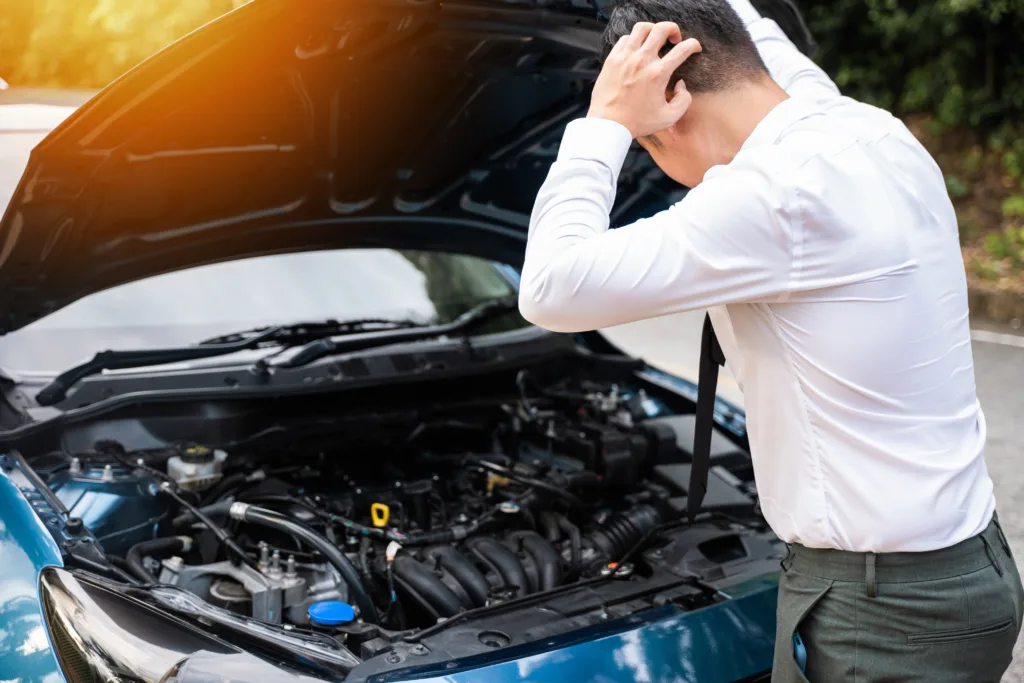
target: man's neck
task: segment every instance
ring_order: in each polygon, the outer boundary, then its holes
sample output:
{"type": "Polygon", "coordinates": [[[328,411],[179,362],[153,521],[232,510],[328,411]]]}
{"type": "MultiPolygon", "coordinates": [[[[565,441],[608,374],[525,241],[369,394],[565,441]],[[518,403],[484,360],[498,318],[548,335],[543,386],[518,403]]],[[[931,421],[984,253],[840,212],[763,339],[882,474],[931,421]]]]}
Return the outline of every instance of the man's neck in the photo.
{"type": "Polygon", "coordinates": [[[771,79],[766,78],[765,81],[748,86],[718,93],[702,95],[699,104],[696,98],[694,103],[699,109],[699,121],[694,122],[699,125],[703,151],[708,157],[708,167],[730,163],[761,121],[779,104],[789,98],[788,94],[771,79]]]}

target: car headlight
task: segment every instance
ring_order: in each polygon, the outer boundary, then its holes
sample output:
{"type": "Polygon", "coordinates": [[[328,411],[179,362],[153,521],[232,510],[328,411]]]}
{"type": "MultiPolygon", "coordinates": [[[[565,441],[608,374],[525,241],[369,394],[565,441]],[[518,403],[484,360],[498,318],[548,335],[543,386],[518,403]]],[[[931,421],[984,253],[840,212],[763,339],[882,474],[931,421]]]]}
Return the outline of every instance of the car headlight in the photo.
{"type": "Polygon", "coordinates": [[[212,636],[182,620],[104,585],[76,575],[66,570],[51,567],[43,570],[40,577],[40,599],[56,657],[69,683],[105,683],[109,681],[128,681],[150,683],[197,683],[201,682],[236,683],[322,683],[322,680],[289,672],[212,636]]]}

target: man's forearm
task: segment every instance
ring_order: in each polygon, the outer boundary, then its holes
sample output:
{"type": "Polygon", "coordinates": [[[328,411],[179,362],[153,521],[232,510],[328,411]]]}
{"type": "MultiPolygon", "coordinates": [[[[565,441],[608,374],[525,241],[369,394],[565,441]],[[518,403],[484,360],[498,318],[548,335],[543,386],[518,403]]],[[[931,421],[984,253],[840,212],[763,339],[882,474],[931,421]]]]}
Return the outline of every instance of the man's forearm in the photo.
{"type": "Polygon", "coordinates": [[[586,272],[575,268],[578,264],[572,253],[580,243],[607,231],[619,173],[632,141],[629,131],[614,122],[597,119],[579,119],[568,124],[561,143],[558,156],[538,194],[531,217],[528,244],[521,280],[520,310],[528,320],[548,329],[571,331],[565,327],[588,326],[583,320],[573,323],[566,318],[565,308],[581,285],[586,272]]]}

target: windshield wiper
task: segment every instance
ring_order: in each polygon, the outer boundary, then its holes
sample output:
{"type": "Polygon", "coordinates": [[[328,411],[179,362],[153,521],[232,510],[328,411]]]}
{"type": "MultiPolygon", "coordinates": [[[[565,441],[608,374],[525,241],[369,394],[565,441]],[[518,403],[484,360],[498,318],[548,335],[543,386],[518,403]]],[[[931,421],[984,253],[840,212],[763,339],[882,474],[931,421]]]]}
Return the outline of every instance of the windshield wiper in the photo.
{"type": "Polygon", "coordinates": [[[406,329],[398,329],[381,332],[370,335],[360,335],[336,340],[327,337],[310,342],[302,347],[292,357],[273,365],[280,368],[293,368],[306,365],[326,356],[395,344],[453,335],[467,335],[475,328],[489,321],[518,309],[518,302],[516,296],[488,301],[472,308],[451,322],[439,325],[428,325],[406,329]]]}
{"type": "Polygon", "coordinates": [[[420,324],[407,320],[364,319],[341,322],[331,320],[255,328],[204,340],[193,346],[161,349],[103,351],[96,354],[90,360],[70,368],[60,374],[38,392],[35,399],[39,405],[48,406],[64,400],[69,389],[83,379],[107,370],[126,369],[208,358],[254,349],[270,344],[287,347],[302,344],[326,336],[383,330],[406,329],[420,324]]]}
{"type": "Polygon", "coordinates": [[[303,344],[316,339],[350,333],[367,332],[424,326],[424,324],[411,320],[396,320],[381,318],[367,318],[363,319],[340,321],[330,319],[318,321],[290,323],[284,326],[260,326],[202,340],[199,345],[218,345],[236,343],[264,335],[269,329],[275,332],[272,341],[294,345],[303,344]]]}
{"type": "Polygon", "coordinates": [[[96,353],[92,358],[61,373],[39,391],[36,396],[38,405],[47,406],[63,401],[69,389],[83,379],[106,370],[125,369],[213,357],[256,348],[262,344],[274,340],[280,331],[281,327],[272,327],[259,334],[231,343],[203,345],[185,347],[141,350],[107,350],[96,353]]]}
{"type": "Polygon", "coordinates": [[[65,399],[69,390],[81,380],[107,370],[127,369],[209,358],[254,349],[270,344],[286,347],[304,345],[293,358],[284,363],[283,367],[295,367],[306,364],[331,353],[432,337],[467,330],[475,325],[514,308],[516,303],[514,298],[489,301],[472,309],[448,325],[431,326],[409,320],[365,319],[346,321],[329,320],[249,329],[205,340],[188,347],[138,350],[108,350],[96,353],[91,359],[62,372],[37,393],[36,400],[41,407],[53,405],[65,399]],[[360,335],[347,347],[343,341],[335,342],[329,336],[360,335]]]}

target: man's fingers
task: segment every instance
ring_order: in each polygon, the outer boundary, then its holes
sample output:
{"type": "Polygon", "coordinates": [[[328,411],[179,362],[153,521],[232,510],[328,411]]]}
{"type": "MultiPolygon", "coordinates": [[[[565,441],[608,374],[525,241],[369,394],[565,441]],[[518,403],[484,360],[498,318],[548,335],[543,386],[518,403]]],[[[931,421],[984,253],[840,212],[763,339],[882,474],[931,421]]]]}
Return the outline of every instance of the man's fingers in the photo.
{"type": "Polygon", "coordinates": [[[693,38],[689,38],[674,46],[662,59],[662,65],[665,71],[671,73],[686,61],[691,55],[701,52],[702,48],[699,42],[693,38]]]}
{"type": "Polygon", "coordinates": [[[625,51],[627,43],[630,37],[629,33],[619,37],[608,54],[608,57],[618,56],[625,51]]]}
{"type": "Polygon", "coordinates": [[[639,50],[644,44],[646,40],[656,25],[649,22],[637,22],[634,26],[624,46],[631,51],[639,50]]]}
{"type": "Polygon", "coordinates": [[[681,31],[676,23],[667,21],[655,24],[650,30],[643,44],[643,50],[648,53],[655,55],[659,54],[666,42],[679,43],[682,39],[681,31]]]}

